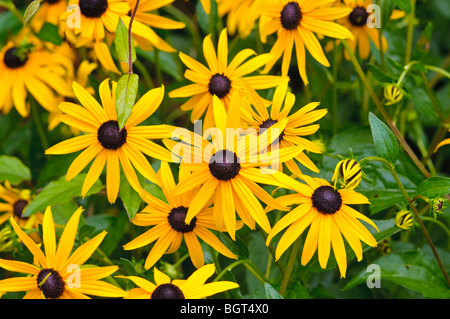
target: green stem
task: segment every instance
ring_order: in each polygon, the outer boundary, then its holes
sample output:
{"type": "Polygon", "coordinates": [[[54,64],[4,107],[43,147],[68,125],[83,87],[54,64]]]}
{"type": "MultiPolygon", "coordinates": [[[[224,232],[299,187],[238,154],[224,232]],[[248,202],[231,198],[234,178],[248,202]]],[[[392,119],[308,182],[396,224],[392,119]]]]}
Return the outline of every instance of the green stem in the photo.
{"type": "Polygon", "coordinates": [[[430,65],[426,65],[423,67],[428,70],[433,71],[442,75],[450,79],[450,73],[443,69],[435,66],[430,65]]]}
{"type": "Polygon", "coordinates": [[[359,63],[356,58],[347,41],[344,39],[341,41],[348,53],[355,68],[357,72],[373,101],[384,118],[387,124],[393,132],[402,147],[425,177],[427,178],[431,176],[425,167],[417,157],[411,148],[403,137],[400,132],[394,124],[392,120],[380,101],[378,97],[373,90],[359,63]]]}
{"type": "Polygon", "coordinates": [[[411,6],[411,11],[408,18],[408,23],[407,36],[406,43],[405,60],[405,64],[408,64],[411,58],[412,49],[413,37],[415,14],[415,10],[416,0],[410,0],[411,6]]]}
{"type": "Polygon", "coordinates": [[[39,111],[34,100],[32,100],[30,104],[32,118],[37,130],[42,146],[45,151],[49,146],[47,136],[46,136],[44,128],[43,128],[40,116],[39,111]]]}
{"type": "Polygon", "coordinates": [[[415,219],[418,223],[428,243],[441,270],[448,285],[450,285],[450,280],[440,257],[422,221],[422,219],[417,210],[414,204],[414,202],[410,197],[399,178],[393,166],[390,162],[383,158],[374,156],[370,156],[365,158],[360,161],[360,166],[365,161],[377,161],[382,163],[386,165],[402,193],[405,198],[409,204],[409,206],[415,217],[415,219]]]}
{"type": "Polygon", "coordinates": [[[266,279],[264,276],[254,264],[248,259],[242,259],[236,261],[225,268],[215,277],[213,281],[217,281],[221,279],[228,271],[230,271],[237,266],[242,264],[263,284],[268,281],[266,279]]]}
{"type": "Polygon", "coordinates": [[[446,233],[448,237],[449,236],[450,238],[450,231],[445,224],[444,224],[440,221],[436,219],[429,217],[422,217],[422,220],[427,221],[433,222],[434,223],[441,227],[446,233]]]}
{"type": "Polygon", "coordinates": [[[292,272],[297,256],[301,240],[301,235],[294,243],[292,247],[292,248],[288,262],[285,273],[284,274],[279,293],[283,298],[286,291],[288,283],[289,283],[292,272]]]}

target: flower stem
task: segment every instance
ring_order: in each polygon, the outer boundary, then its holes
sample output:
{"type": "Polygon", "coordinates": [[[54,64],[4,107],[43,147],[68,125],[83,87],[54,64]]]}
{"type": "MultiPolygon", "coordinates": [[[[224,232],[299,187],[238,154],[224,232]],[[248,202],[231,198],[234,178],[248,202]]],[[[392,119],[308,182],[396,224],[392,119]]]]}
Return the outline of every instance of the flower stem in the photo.
{"type": "Polygon", "coordinates": [[[129,48],[128,57],[128,64],[129,68],[128,73],[129,75],[133,74],[133,68],[132,63],[133,65],[132,58],[132,37],[131,33],[132,27],[133,22],[138,8],[140,0],[137,0],[133,11],[131,16],[128,31],[128,50],[129,48]]]}
{"type": "Polygon", "coordinates": [[[414,215],[414,216],[431,248],[435,258],[441,270],[448,285],[450,285],[450,280],[440,257],[423,223],[422,218],[419,214],[414,204],[416,200],[412,200],[400,180],[392,164],[388,161],[383,158],[374,156],[370,156],[365,158],[360,161],[360,164],[365,161],[377,161],[382,163],[386,165],[389,170],[402,193],[405,198],[409,204],[410,208],[414,215]]]}
{"type": "Polygon", "coordinates": [[[409,63],[411,59],[412,46],[413,38],[414,24],[415,14],[415,10],[416,0],[410,0],[411,6],[411,11],[408,18],[408,23],[407,36],[406,43],[405,60],[405,64],[409,63]]]}
{"type": "Polygon", "coordinates": [[[376,94],[373,90],[369,82],[348,43],[345,39],[341,40],[341,41],[347,51],[356,70],[373,101],[384,118],[387,124],[393,132],[402,147],[412,160],[421,172],[426,178],[430,177],[431,175],[427,170],[420,160],[419,160],[398,129],[394,124],[390,116],[385,109],[376,94]]]}
{"type": "Polygon", "coordinates": [[[31,111],[31,115],[40,139],[43,149],[46,150],[49,146],[46,134],[44,129],[42,125],[41,119],[39,115],[39,111],[36,105],[36,102],[32,99],[31,103],[30,104],[31,111]]]}
{"type": "Polygon", "coordinates": [[[284,297],[287,287],[288,283],[289,283],[292,272],[297,256],[301,240],[301,235],[294,243],[292,247],[292,248],[288,262],[283,278],[280,289],[279,294],[284,297]]]}

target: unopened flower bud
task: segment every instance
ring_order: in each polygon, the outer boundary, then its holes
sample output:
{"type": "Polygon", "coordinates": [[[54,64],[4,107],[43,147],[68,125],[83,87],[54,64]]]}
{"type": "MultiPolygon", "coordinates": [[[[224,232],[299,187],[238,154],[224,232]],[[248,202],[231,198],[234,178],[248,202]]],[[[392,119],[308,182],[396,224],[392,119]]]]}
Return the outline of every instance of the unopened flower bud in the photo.
{"type": "Polygon", "coordinates": [[[335,183],[339,180],[343,187],[349,189],[353,189],[358,186],[362,179],[362,172],[360,164],[356,160],[352,159],[344,159],[339,162],[336,166],[332,179],[335,183]]]}
{"type": "Polygon", "coordinates": [[[403,97],[403,90],[395,85],[396,84],[390,84],[384,87],[384,96],[387,101],[384,105],[392,105],[397,103],[401,101],[403,97]]]}
{"type": "Polygon", "coordinates": [[[396,226],[404,230],[407,230],[411,228],[414,224],[414,218],[411,212],[407,210],[402,210],[397,213],[397,214],[394,221],[396,226]]]}

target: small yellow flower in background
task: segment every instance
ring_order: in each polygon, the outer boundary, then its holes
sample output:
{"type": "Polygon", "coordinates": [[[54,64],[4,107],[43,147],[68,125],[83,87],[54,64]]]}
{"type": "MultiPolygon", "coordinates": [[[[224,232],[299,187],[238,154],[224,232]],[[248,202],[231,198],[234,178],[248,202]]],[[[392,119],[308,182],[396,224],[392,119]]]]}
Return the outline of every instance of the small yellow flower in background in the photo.
{"type": "Polygon", "coordinates": [[[219,17],[223,18],[226,14],[226,21],[228,32],[232,37],[238,32],[239,37],[243,39],[248,37],[252,30],[254,25],[258,19],[260,15],[258,8],[259,4],[262,0],[237,0],[233,1],[225,0],[217,0],[217,8],[219,17]]]}
{"type": "Polygon", "coordinates": [[[33,16],[30,22],[31,27],[38,33],[46,22],[54,25],[58,27],[62,35],[63,28],[61,24],[60,15],[67,11],[68,4],[68,0],[49,0],[41,2],[38,10],[33,16]]]}
{"type": "Polygon", "coordinates": [[[76,176],[93,160],[82,187],[82,194],[83,198],[101,174],[106,164],[106,185],[107,197],[110,203],[114,203],[118,195],[120,182],[120,164],[129,183],[136,191],[140,192],[141,188],[138,178],[134,169],[135,167],[145,178],[159,185],[159,179],[144,154],[161,160],[172,161],[170,151],[149,140],[171,137],[171,132],[166,125],[137,126],[152,115],[161,104],[164,94],[164,87],[152,89],[140,98],[133,107],[132,111],[123,129],[119,130],[115,105],[115,95],[117,83],[113,81],[110,88],[110,80],[106,79],[100,84],[99,93],[102,105],[77,82],[73,82],[73,89],[82,106],[69,102],[62,102],[59,106],[64,114],[60,119],[64,123],[87,133],[59,143],[46,150],[45,154],[66,154],[84,150],[72,163],[66,175],[66,180],[70,180],[76,176]]]}
{"type": "Polygon", "coordinates": [[[329,7],[325,6],[331,1],[319,1],[297,0],[288,1],[282,0],[277,0],[273,1],[263,1],[259,7],[262,17],[266,22],[260,28],[261,39],[264,41],[265,37],[276,32],[277,34],[277,39],[270,52],[274,57],[264,68],[263,73],[268,73],[283,54],[281,73],[284,77],[288,74],[294,43],[299,73],[305,85],[307,85],[308,81],[306,73],[306,61],[305,47],[309,51],[313,58],[326,67],[330,65],[316,36],[315,33],[334,38],[343,39],[353,39],[354,37],[350,31],[339,24],[331,21],[347,16],[351,12],[351,8],[337,7],[329,7]]]}
{"type": "Polygon", "coordinates": [[[121,288],[100,280],[112,274],[118,270],[118,266],[98,267],[81,267],[91,256],[104,239],[106,232],[104,231],[80,246],[71,254],[74,244],[80,217],[83,209],[78,208],[67,223],[61,236],[58,247],[56,243],[55,228],[51,208],[47,207],[43,221],[43,242],[45,254],[37,244],[18,226],[14,219],[10,218],[11,223],[16,233],[22,242],[34,256],[34,263],[32,264],[20,261],[0,259],[0,267],[10,271],[27,274],[29,276],[9,278],[0,281],[0,291],[7,292],[18,292],[23,291],[27,292],[23,299],[86,299],[90,295],[104,297],[122,297],[126,294],[121,288]]]}
{"type": "Polygon", "coordinates": [[[414,218],[411,212],[407,210],[402,210],[397,213],[397,214],[394,221],[396,226],[404,230],[407,230],[414,226],[414,218]]]}
{"type": "Polygon", "coordinates": [[[0,51],[0,109],[4,114],[8,114],[13,106],[22,117],[27,117],[29,114],[29,105],[26,100],[29,92],[39,104],[49,112],[57,110],[57,106],[59,101],[58,96],[73,97],[73,93],[65,78],[69,71],[68,67],[71,63],[66,57],[59,53],[47,50],[42,42],[32,37],[27,36],[28,32],[24,32],[19,37],[8,42],[0,51]],[[64,71],[62,75],[61,70],[64,71]]]}
{"type": "Polygon", "coordinates": [[[339,181],[344,188],[349,189],[353,189],[360,185],[363,175],[360,164],[356,160],[352,159],[345,159],[340,161],[339,161],[337,165],[333,174],[332,181],[334,181],[334,187],[336,187],[336,182],[339,181]]]}
{"type": "Polygon", "coordinates": [[[203,51],[204,57],[207,63],[207,67],[197,61],[184,53],[180,52],[179,56],[182,61],[188,68],[184,73],[185,78],[195,83],[173,90],[169,93],[169,97],[173,98],[182,97],[192,97],[180,107],[184,111],[188,111],[192,110],[191,117],[192,122],[199,119],[206,113],[203,124],[204,130],[213,126],[214,122],[213,109],[213,97],[214,95],[221,99],[227,111],[229,106],[231,97],[236,90],[242,91],[242,87],[241,78],[245,79],[250,86],[254,89],[265,89],[277,86],[278,84],[288,79],[279,76],[263,75],[248,76],[267,63],[271,58],[271,54],[263,54],[255,57],[245,62],[249,57],[256,54],[252,49],[245,49],[241,51],[228,63],[228,44],[227,31],[225,28],[219,36],[217,55],[211,40],[211,35],[206,36],[203,42],[203,51]]]}
{"type": "MultiPolygon", "coordinates": [[[[367,11],[369,5],[373,4],[373,0],[344,0],[342,4],[343,6],[352,9],[351,13],[346,17],[338,20],[338,23],[350,30],[354,34],[354,39],[348,40],[348,44],[354,53],[358,49],[359,58],[365,59],[369,57],[370,51],[370,42],[371,40],[378,50],[382,49],[384,53],[387,49],[388,45],[384,36],[381,37],[381,42],[380,44],[379,29],[375,25],[380,22],[381,21],[371,21],[375,24],[374,26],[369,26],[367,23],[371,10],[367,11]]],[[[393,10],[390,19],[393,20],[398,19],[404,16],[405,12],[398,10],[393,10]]],[[[349,61],[349,56],[347,52],[345,52],[345,58],[349,61]]]]}
{"type": "Polygon", "coordinates": [[[396,84],[390,84],[385,86],[384,91],[384,96],[387,102],[386,101],[385,105],[391,105],[395,104],[399,102],[403,99],[403,90],[395,85],[396,84]]]}
{"type": "Polygon", "coordinates": [[[287,206],[294,204],[300,204],[277,222],[272,229],[267,238],[266,245],[270,243],[274,236],[284,229],[288,227],[276,246],[275,258],[278,260],[281,256],[305,230],[309,226],[309,230],[303,246],[301,264],[306,265],[310,260],[317,249],[320,267],[325,269],[332,248],[342,277],[346,277],[347,261],[345,246],[342,236],[346,239],[356,256],[358,261],[362,260],[363,252],[360,240],[373,247],[377,246],[377,242],[373,236],[358,219],[363,220],[372,226],[378,231],[377,227],[371,220],[348,205],[359,204],[370,204],[366,197],[350,189],[335,189],[325,180],[304,175],[298,177],[305,181],[306,185],[297,181],[294,190],[298,193],[277,197],[280,204],[287,206]]]}
{"type": "MultiPolygon", "coordinates": [[[[198,238],[202,239],[203,241],[223,255],[229,258],[237,259],[237,256],[232,253],[209,229],[217,231],[221,231],[214,222],[213,209],[207,207],[203,209],[193,218],[189,224],[185,222],[187,211],[200,187],[195,188],[183,194],[175,194],[176,183],[169,166],[167,162],[161,162],[161,167],[159,173],[161,179],[162,189],[168,203],[161,201],[145,191],[140,195],[148,205],[139,213],[133,218],[132,223],[139,226],[154,226],[149,230],[135,238],[124,246],[124,250],[136,249],[156,241],[147,258],[144,265],[146,269],[150,268],[165,254],[174,252],[178,250],[183,239],[187,246],[191,260],[196,268],[201,268],[204,264],[204,254],[198,238]]],[[[190,179],[190,173],[180,168],[179,173],[179,180],[190,179]]],[[[238,222],[237,228],[242,227],[242,222],[238,222]]]]}
{"type": "Polygon", "coordinates": [[[240,288],[237,283],[229,281],[218,281],[205,283],[215,272],[215,264],[208,264],[195,271],[187,280],[171,280],[169,276],[154,268],[154,283],[140,277],[134,276],[115,276],[118,278],[125,278],[134,282],[140,288],[135,288],[128,291],[125,299],[202,299],[231,289],[240,288]]]}
{"type": "MultiPolygon", "coordinates": [[[[435,150],[434,148],[434,152],[435,152],[441,147],[445,145],[446,145],[450,144],[450,138],[448,138],[443,140],[436,146],[435,150]]],[[[450,128],[449,131],[450,133],[450,128]]]]}
{"type": "MultiPolygon", "coordinates": [[[[32,199],[31,191],[27,189],[19,189],[13,188],[9,182],[5,180],[4,186],[0,185],[0,200],[5,201],[0,203],[0,225],[4,223],[12,217],[13,217],[20,227],[28,231],[34,230],[38,230],[38,224],[42,223],[43,217],[43,213],[35,213],[28,217],[23,217],[22,215],[26,207],[32,199]]],[[[36,231],[29,234],[35,242],[39,242],[42,240],[36,231]]]]}
{"type": "MultiPolygon", "coordinates": [[[[319,171],[315,164],[309,158],[304,152],[321,153],[320,147],[303,137],[316,133],[320,126],[319,124],[312,124],[326,115],[327,109],[315,110],[320,102],[314,102],[310,103],[289,115],[295,103],[295,95],[288,91],[288,83],[284,82],[276,88],[271,104],[270,113],[267,107],[257,107],[253,112],[251,104],[256,104],[263,105],[264,101],[256,92],[243,81],[246,91],[253,103],[246,104],[247,108],[246,113],[250,116],[243,116],[242,123],[246,126],[254,128],[257,132],[261,129],[266,129],[281,121],[286,120],[285,128],[281,130],[278,139],[278,146],[280,149],[297,146],[303,149],[296,157],[285,162],[285,166],[290,170],[292,174],[298,175],[302,174],[295,160],[311,170],[318,173],[319,171]]],[[[283,164],[278,167],[282,170],[283,164]]]]}

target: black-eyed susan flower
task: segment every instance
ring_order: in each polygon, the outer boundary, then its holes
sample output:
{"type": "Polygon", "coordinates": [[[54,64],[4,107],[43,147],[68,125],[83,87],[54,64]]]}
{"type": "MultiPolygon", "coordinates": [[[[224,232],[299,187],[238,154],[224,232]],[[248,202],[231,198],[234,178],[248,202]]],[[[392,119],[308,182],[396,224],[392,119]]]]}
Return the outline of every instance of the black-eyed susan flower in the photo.
{"type": "MultiPolygon", "coordinates": [[[[38,224],[42,223],[43,218],[43,214],[39,212],[27,217],[22,216],[25,209],[32,199],[32,195],[30,189],[20,189],[12,187],[8,181],[4,181],[4,186],[0,185],[0,209],[0,225],[4,223],[12,217],[20,227],[28,231],[37,230],[38,224]]],[[[35,232],[31,232],[30,235],[36,242],[40,242],[40,236],[35,232]]]]}
{"type": "MultiPolygon", "coordinates": [[[[223,255],[229,258],[237,259],[237,256],[232,253],[209,229],[219,231],[214,221],[213,212],[212,208],[204,208],[188,223],[185,222],[187,211],[200,187],[195,188],[183,194],[175,194],[176,184],[168,163],[163,161],[159,173],[161,180],[161,187],[167,201],[167,203],[156,198],[145,191],[141,193],[141,196],[148,205],[139,213],[133,218],[132,223],[139,226],[154,226],[154,227],[135,238],[124,246],[125,250],[134,249],[156,242],[149,253],[144,265],[146,269],[150,268],[165,254],[174,252],[178,250],[183,239],[188,249],[191,260],[195,267],[200,269],[204,264],[204,256],[202,248],[198,239],[199,238],[223,255]]],[[[190,179],[190,172],[181,169],[179,172],[179,179],[190,179]]],[[[236,227],[242,226],[242,223],[236,227]]]]}
{"type": "Polygon", "coordinates": [[[258,136],[250,135],[241,136],[242,129],[240,125],[240,112],[242,105],[239,93],[232,95],[228,113],[218,96],[213,98],[214,117],[216,125],[212,133],[214,137],[212,141],[208,141],[201,136],[195,136],[190,141],[184,140],[187,144],[192,144],[192,149],[187,148],[185,153],[176,155],[181,156],[181,166],[192,171],[192,175],[188,178],[181,180],[176,187],[175,192],[181,194],[201,186],[190,205],[186,217],[186,223],[190,223],[202,209],[213,199],[214,205],[213,214],[215,222],[221,230],[223,226],[234,240],[237,222],[236,213],[249,228],[255,229],[255,221],[264,231],[269,232],[271,227],[269,221],[259,200],[271,205],[275,205],[279,210],[287,210],[281,205],[261,187],[257,183],[286,187],[292,179],[278,170],[270,169],[261,172],[262,167],[271,167],[283,163],[299,154],[302,148],[298,147],[285,148],[268,152],[267,148],[278,136],[274,130],[284,130],[286,120],[280,121],[258,136]]]}
{"type": "Polygon", "coordinates": [[[264,89],[273,87],[288,79],[278,76],[260,75],[248,76],[257,70],[268,62],[271,58],[271,54],[263,54],[255,57],[245,62],[244,61],[256,53],[250,49],[245,49],[241,51],[228,63],[228,45],[227,30],[225,29],[220,33],[217,55],[211,40],[211,35],[206,36],[203,42],[203,51],[204,57],[207,63],[207,67],[180,51],[179,57],[188,68],[184,74],[186,78],[195,83],[173,90],[168,95],[173,98],[182,97],[192,97],[180,107],[184,111],[192,110],[191,117],[192,122],[201,118],[206,111],[206,113],[203,124],[204,129],[212,127],[214,122],[213,113],[213,96],[220,98],[227,109],[230,103],[230,98],[235,90],[242,90],[242,85],[240,79],[244,78],[251,87],[255,89],[264,89]]]}
{"type": "Polygon", "coordinates": [[[255,23],[259,19],[260,13],[257,7],[262,0],[239,0],[233,1],[221,0],[217,0],[217,8],[219,17],[223,17],[226,16],[226,23],[228,32],[232,37],[237,33],[242,38],[247,38],[251,32],[255,23]],[[241,18],[245,16],[245,19],[241,18]]]}
{"type": "Polygon", "coordinates": [[[44,214],[43,225],[43,240],[44,252],[17,224],[13,218],[9,219],[17,235],[34,257],[34,264],[13,260],[0,259],[0,267],[10,271],[27,274],[27,276],[8,278],[0,281],[0,291],[9,292],[27,291],[23,299],[83,299],[90,298],[86,295],[105,297],[122,297],[126,294],[121,288],[100,280],[112,274],[118,270],[118,266],[98,267],[81,267],[91,256],[104,239],[106,232],[104,231],[80,246],[72,253],[80,217],[83,210],[81,207],[77,209],[67,223],[60,238],[59,245],[56,244],[55,226],[50,206],[44,214]]]}
{"type": "Polygon", "coordinates": [[[334,182],[334,187],[336,187],[336,182],[339,180],[343,188],[349,189],[353,189],[357,187],[360,183],[363,177],[363,173],[360,164],[356,160],[352,159],[345,159],[338,162],[334,171],[332,179],[335,183],[334,182]]]}
{"type": "MultiPolygon", "coordinates": [[[[140,0],[138,8],[134,18],[132,30],[133,32],[134,38],[138,44],[138,46],[144,50],[149,51],[154,47],[165,52],[175,52],[176,50],[169,44],[160,37],[157,33],[151,29],[154,28],[166,30],[181,29],[185,27],[184,23],[173,20],[157,14],[157,10],[164,6],[171,4],[175,0],[140,0]]],[[[127,0],[131,11],[133,11],[137,2],[136,0],[127,0]]],[[[130,17],[126,16],[121,18],[127,26],[130,22],[130,17]]]]}
{"type": "Polygon", "coordinates": [[[299,177],[305,181],[306,185],[299,182],[295,189],[296,193],[278,197],[279,203],[285,205],[300,204],[279,220],[274,226],[267,239],[266,243],[268,246],[274,236],[284,229],[288,227],[280,239],[276,247],[275,258],[279,259],[287,249],[305,230],[309,225],[309,230],[303,245],[301,264],[306,265],[310,260],[317,249],[320,266],[325,270],[332,247],[342,278],[346,276],[347,260],[343,235],[354,252],[359,262],[362,258],[363,252],[360,240],[373,247],[377,246],[377,241],[359,220],[363,220],[378,230],[375,224],[367,217],[349,206],[355,204],[369,204],[368,198],[350,189],[336,189],[323,179],[303,175],[299,177]]]}
{"type": "Polygon", "coordinates": [[[389,84],[384,87],[384,96],[386,100],[385,106],[386,105],[392,105],[397,103],[401,101],[403,97],[403,91],[401,88],[394,84],[389,84]]]}
{"type": "Polygon", "coordinates": [[[305,85],[308,83],[305,64],[305,47],[318,62],[327,67],[330,65],[316,36],[315,33],[334,38],[343,39],[354,38],[350,31],[344,27],[332,21],[347,16],[352,10],[348,8],[336,7],[331,7],[325,6],[331,1],[285,0],[270,1],[264,2],[258,7],[265,22],[261,29],[261,37],[262,39],[271,34],[277,32],[277,39],[270,52],[274,57],[264,68],[263,72],[269,72],[283,54],[281,70],[281,75],[287,75],[290,65],[292,52],[295,44],[295,49],[299,73],[305,85]]]}
{"type": "MultiPolygon", "coordinates": [[[[343,6],[352,9],[351,13],[346,17],[338,20],[338,22],[350,30],[354,36],[354,39],[351,39],[347,42],[354,53],[357,49],[360,58],[364,59],[368,58],[370,51],[370,40],[378,50],[386,51],[388,46],[387,42],[384,36],[382,36],[380,41],[379,31],[375,24],[380,23],[379,21],[371,21],[374,25],[369,25],[367,23],[369,16],[368,6],[374,3],[372,0],[344,0],[342,4],[343,6]]],[[[398,10],[393,10],[390,18],[391,20],[398,19],[404,16],[405,12],[398,10]]],[[[347,53],[345,55],[346,59],[350,59],[347,53]]]]}
{"type": "Polygon", "coordinates": [[[29,113],[29,106],[27,98],[29,92],[38,103],[48,111],[53,111],[57,109],[59,95],[67,97],[72,97],[73,93],[65,78],[68,72],[68,59],[62,55],[55,52],[48,51],[41,42],[33,38],[30,42],[19,39],[14,41],[10,41],[0,50],[0,110],[5,114],[9,113],[13,105],[22,117],[27,117],[29,113]]]}
{"type": "MultiPolygon", "coordinates": [[[[435,152],[441,147],[445,145],[446,145],[450,144],[450,138],[448,138],[443,140],[435,147],[434,152],[435,152]]],[[[449,131],[450,133],[450,128],[449,131]]]]}
{"type": "MultiPolygon", "coordinates": [[[[249,126],[259,132],[263,129],[266,129],[281,121],[286,120],[285,128],[280,133],[277,142],[280,149],[296,146],[300,147],[304,150],[294,158],[285,162],[285,166],[295,175],[302,174],[295,161],[299,161],[302,165],[315,172],[319,172],[318,168],[309,158],[305,152],[321,153],[320,148],[309,140],[304,137],[315,133],[320,128],[319,124],[312,124],[326,115],[327,109],[315,110],[320,102],[312,102],[290,114],[295,102],[295,95],[287,90],[288,86],[287,82],[280,84],[275,91],[271,104],[270,110],[264,107],[259,107],[252,110],[251,104],[256,104],[263,105],[263,100],[256,92],[243,81],[246,90],[250,97],[250,103],[246,104],[248,116],[243,116],[242,119],[244,126],[249,126]]],[[[282,164],[278,167],[282,169],[282,164]]]]}
{"type": "Polygon", "coordinates": [[[231,289],[240,288],[237,283],[229,281],[218,281],[205,283],[215,272],[215,264],[208,264],[195,271],[187,280],[172,280],[169,276],[154,268],[154,283],[140,277],[134,276],[116,276],[119,278],[125,278],[134,282],[140,288],[134,288],[127,292],[127,296],[123,299],[202,299],[231,289]]]}
{"type": "MultiPolygon", "coordinates": [[[[67,11],[68,4],[68,0],[48,0],[41,2],[38,10],[33,16],[30,22],[31,27],[38,33],[41,29],[45,23],[49,23],[59,27],[60,25],[60,15],[67,11]]],[[[62,28],[58,28],[61,30],[62,32],[62,28]]]]}
{"type": "Polygon", "coordinates": [[[59,143],[46,150],[45,154],[67,154],[83,150],[72,163],[66,174],[66,180],[70,180],[80,173],[89,163],[93,161],[83,184],[81,196],[85,196],[88,191],[101,174],[106,164],[106,189],[109,202],[114,203],[118,195],[120,180],[120,165],[130,185],[139,192],[141,188],[138,178],[134,169],[135,167],[145,178],[159,185],[158,178],[144,154],[161,160],[172,161],[170,151],[149,140],[170,137],[171,133],[165,125],[143,126],[137,126],[146,119],[159,107],[164,95],[164,87],[152,89],[140,98],[133,107],[132,111],[123,129],[119,129],[115,104],[117,83],[113,81],[111,88],[109,78],[100,83],[99,92],[101,104],[90,94],[76,82],[73,83],[73,89],[77,98],[82,106],[69,102],[62,102],[59,106],[64,115],[59,119],[64,123],[86,133],[59,143]]]}
{"type": "Polygon", "coordinates": [[[396,215],[394,222],[397,227],[403,230],[407,230],[414,226],[414,219],[413,215],[410,211],[406,210],[400,210],[396,215]]]}

